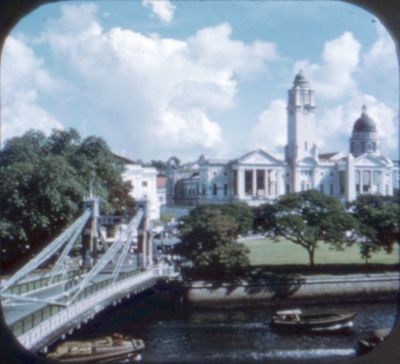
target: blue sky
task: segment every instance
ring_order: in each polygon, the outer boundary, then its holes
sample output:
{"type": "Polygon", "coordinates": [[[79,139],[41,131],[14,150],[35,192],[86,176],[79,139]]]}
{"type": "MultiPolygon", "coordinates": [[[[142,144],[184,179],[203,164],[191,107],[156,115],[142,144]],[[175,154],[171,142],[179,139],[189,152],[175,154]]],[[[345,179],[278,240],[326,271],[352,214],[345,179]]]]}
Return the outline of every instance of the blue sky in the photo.
{"type": "Polygon", "coordinates": [[[194,160],[202,153],[212,157],[237,157],[256,148],[262,148],[275,155],[281,154],[286,141],[286,95],[296,73],[301,68],[316,92],[319,145],[322,152],[348,151],[348,140],[354,122],[360,114],[362,105],[366,103],[370,116],[376,121],[382,140],[382,152],[397,159],[398,151],[397,128],[395,122],[398,111],[398,71],[394,43],[376,17],[360,8],[342,2],[294,1],[125,1],[78,1],[60,2],[43,6],[21,20],[11,33],[5,45],[2,56],[2,105],[3,139],[21,134],[31,127],[48,132],[53,128],[75,127],[83,136],[94,134],[105,138],[115,152],[134,159],[166,159],[174,154],[183,160],[194,160]]]}

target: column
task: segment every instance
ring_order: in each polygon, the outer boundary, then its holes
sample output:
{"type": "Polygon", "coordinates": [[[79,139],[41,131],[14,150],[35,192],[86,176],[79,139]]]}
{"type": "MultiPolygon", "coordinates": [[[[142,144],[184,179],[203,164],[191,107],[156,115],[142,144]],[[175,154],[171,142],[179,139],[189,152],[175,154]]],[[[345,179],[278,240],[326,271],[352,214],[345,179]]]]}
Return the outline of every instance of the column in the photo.
{"type": "Polygon", "coordinates": [[[372,193],[373,191],[373,171],[371,170],[369,170],[370,183],[369,184],[369,192],[372,193]]]}
{"type": "Polygon", "coordinates": [[[264,196],[267,197],[269,196],[269,192],[268,179],[268,170],[266,169],[264,169],[264,196]]]}
{"type": "Polygon", "coordinates": [[[152,245],[153,237],[151,232],[149,232],[148,237],[148,264],[151,268],[153,265],[153,252],[152,245]]]}
{"type": "Polygon", "coordinates": [[[240,180],[239,171],[237,168],[236,173],[236,196],[234,196],[238,198],[240,194],[240,180]]]}
{"type": "Polygon", "coordinates": [[[276,171],[276,177],[277,181],[276,188],[276,196],[280,196],[282,193],[282,188],[283,180],[281,171],[278,168],[276,171]]]}
{"type": "Polygon", "coordinates": [[[240,199],[244,199],[245,195],[245,191],[244,189],[245,185],[244,180],[244,170],[240,168],[239,170],[238,168],[238,179],[239,183],[238,194],[238,198],[240,199]]]}
{"type": "Polygon", "coordinates": [[[257,196],[257,188],[256,173],[256,169],[253,168],[252,171],[252,196],[257,196]]]}
{"type": "Polygon", "coordinates": [[[385,193],[385,184],[384,177],[385,171],[381,170],[379,172],[379,194],[384,195],[385,193]]]}

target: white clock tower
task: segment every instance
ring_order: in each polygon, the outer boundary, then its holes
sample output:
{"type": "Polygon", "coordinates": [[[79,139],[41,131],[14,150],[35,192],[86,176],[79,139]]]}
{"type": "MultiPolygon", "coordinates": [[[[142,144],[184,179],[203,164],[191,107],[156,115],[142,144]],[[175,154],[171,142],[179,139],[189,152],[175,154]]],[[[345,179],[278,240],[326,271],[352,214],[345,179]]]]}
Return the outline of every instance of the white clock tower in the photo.
{"type": "Polygon", "coordinates": [[[287,112],[288,118],[287,129],[288,143],[285,149],[285,158],[288,163],[293,166],[299,161],[308,157],[314,158],[316,154],[316,129],[315,110],[316,108],[314,90],[311,89],[309,83],[304,77],[301,70],[295,77],[293,86],[288,92],[288,101],[287,112]]]}

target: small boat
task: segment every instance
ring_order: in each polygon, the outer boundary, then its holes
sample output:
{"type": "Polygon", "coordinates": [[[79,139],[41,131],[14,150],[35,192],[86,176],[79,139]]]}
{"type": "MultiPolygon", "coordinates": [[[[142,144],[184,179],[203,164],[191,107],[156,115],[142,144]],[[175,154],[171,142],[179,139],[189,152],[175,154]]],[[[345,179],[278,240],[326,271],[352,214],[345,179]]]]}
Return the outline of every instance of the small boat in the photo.
{"type": "Polygon", "coordinates": [[[305,314],[299,309],[288,310],[276,311],[272,318],[271,327],[275,330],[290,332],[299,332],[299,331],[311,333],[328,333],[349,332],[353,327],[353,320],[355,316],[355,313],[309,313],[305,314]]]}
{"type": "Polygon", "coordinates": [[[392,329],[388,328],[384,328],[384,329],[375,330],[372,334],[372,335],[367,338],[358,340],[357,345],[357,351],[360,355],[363,354],[367,353],[374,349],[378,344],[386,340],[386,339],[389,335],[392,329]]]}
{"type": "Polygon", "coordinates": [[[113,334],[112,338],[109,336],[104,338],[87,341],[67,341],[58,346],[54,352],[48,354],[47,357],[61,362],[62,363],[113,363],[120,360],[140,360],[141,356],[140,352],[144,350],[145,346],[144,341],[139,339],[125,338],[119,334],[113,334]]]}

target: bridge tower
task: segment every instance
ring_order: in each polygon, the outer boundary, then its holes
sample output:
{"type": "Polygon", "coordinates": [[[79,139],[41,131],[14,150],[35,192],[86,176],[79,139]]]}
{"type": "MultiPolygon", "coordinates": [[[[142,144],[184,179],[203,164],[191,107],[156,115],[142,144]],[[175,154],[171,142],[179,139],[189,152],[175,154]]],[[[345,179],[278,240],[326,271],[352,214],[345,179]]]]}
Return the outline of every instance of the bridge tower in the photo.
{"type": "Polygon", "coordinates": [[[99,206],[99,199],[92,194],[92,191],[89,196],[90,197],[85,198],[83,203],[84,209],[91,209],[91,216],[89,220],[88,220],[82,233],[82,262],[83,268],[91,268],[95,264],[97,257],[98,232],[98,228],[99,206]]]}
{"type": "Polygon", "coordinates": [[[152,234],[149,230],[148,222],[149,220],[149,214],[148,201],[144,200],[137,203],[144,209],[144,215],[139,226],[138,231],[138,248],[139,266],[144,269],[150,268],[153,264],[153,257],[152,234]]]}

